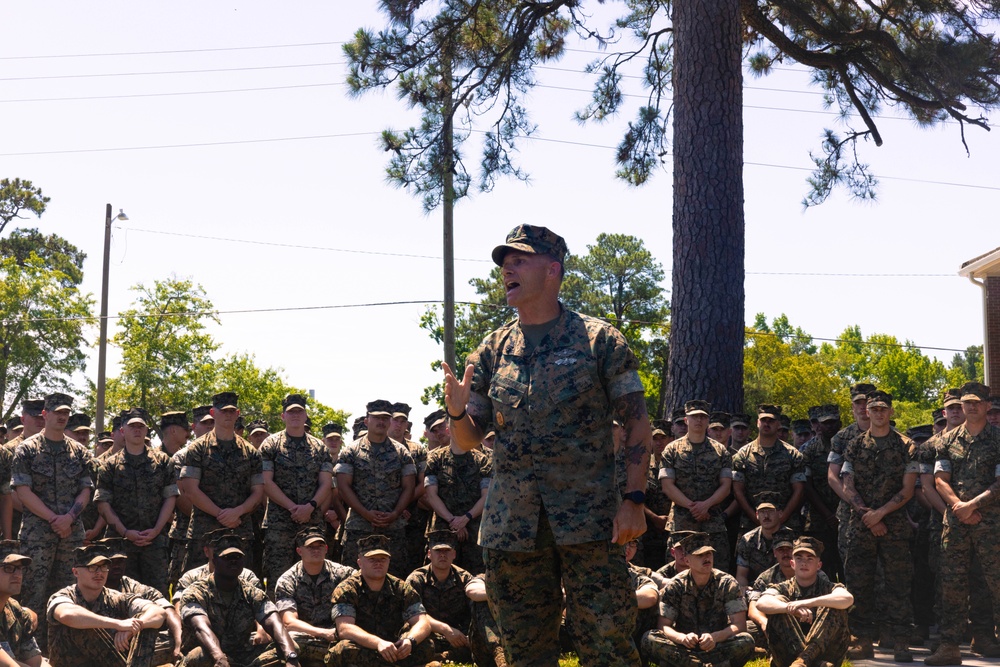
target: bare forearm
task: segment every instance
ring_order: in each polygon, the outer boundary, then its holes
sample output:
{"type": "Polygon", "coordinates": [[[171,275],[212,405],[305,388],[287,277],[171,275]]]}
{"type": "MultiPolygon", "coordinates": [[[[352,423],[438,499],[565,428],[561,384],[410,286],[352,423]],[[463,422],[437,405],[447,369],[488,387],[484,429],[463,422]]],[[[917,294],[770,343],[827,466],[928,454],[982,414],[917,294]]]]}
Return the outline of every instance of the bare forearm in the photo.
{"type": "Polygon", "coordinates": [[[251,486],[251,493],[243,503],[239,506],[237,508],[242,516],[252,513],[262,501],[264,497],[264,493],[263,484],[259,484],[251,486]]]}
{"type": "Polygon", "coordinates": [[[178,481],[178,485],[183,494],[188,498],[193,506],[198,509],[213,517],[218,515],[222,508],[218,507],[200,488],[198,480],[193,478],[186,478],[178,481]]]}
{"type": "Polygon", "coordinates": [[[50,522],[57,516],[55,512],[48,508],[40,498],[27,486],[18,486],[16,489],[17,495],[21,502],[24,510],[28,511],[42,519],[50,522]]]}
{"type": "Polygon", "coordinates": [[[625,432],[624,456],[627,475],[626,492],[645,490],[650,458],[652,451],[651,430],[645,403],[645,397],[641,391],[624,395],[615,401],[614,411],[625,432]]]}
{"type": "Polygon", "coordinates": [[[166,499],[161,507],[154,529],[157,534],[161,533],[170,523],[173,517],[176,504],[177,496],[171,496],[166,499]]]}
{"type": "Polygon", "coordinates": [[[338,477],[338,485],[337,489],[341,499],[346,507],[354,510],[359,513],[367,512],[367,508],[362,505],[351,485],[352,479],[348,475],[340,474],[338,477]]]}

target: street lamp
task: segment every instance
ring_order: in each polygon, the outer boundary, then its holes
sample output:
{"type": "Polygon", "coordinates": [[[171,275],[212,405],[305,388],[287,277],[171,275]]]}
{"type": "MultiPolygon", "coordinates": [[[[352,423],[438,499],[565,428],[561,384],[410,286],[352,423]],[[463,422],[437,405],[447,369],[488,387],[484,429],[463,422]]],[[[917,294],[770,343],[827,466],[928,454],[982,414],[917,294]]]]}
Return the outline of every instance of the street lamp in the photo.
{"type": "Polygon", "coordinates": [[[112,222],[116,220],[127,221],[128,217],[121,208],[117,216],[112,217],[112,207],[109,202],[106,207],[103,266],[99,350],[96,408],[97,433],[104,431],[106,375],[106,357],[108,318],[108,298],[111,228],[112,222]]]}

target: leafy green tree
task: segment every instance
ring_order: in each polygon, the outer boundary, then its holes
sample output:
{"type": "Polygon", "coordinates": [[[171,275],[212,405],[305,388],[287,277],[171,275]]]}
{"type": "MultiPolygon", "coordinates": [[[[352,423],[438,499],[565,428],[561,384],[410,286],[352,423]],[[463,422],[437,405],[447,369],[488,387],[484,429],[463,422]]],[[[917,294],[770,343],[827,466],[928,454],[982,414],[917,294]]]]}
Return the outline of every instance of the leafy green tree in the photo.
{"type": "Polygon", "coordinates": [[[61,282],[64,287],[72,287],[80,285],[83,279],[83,264],[87,255],[65,239],[55,234],[45,235],[34,229],[17,228],[6,238],[0,240],[0,257],[14,259],[22,267],[32,256],[36,256],[44,261],[46,265],[63,274],[61,282]]]}
{"type": "Polygon", "coordinates": [[[93,302],[89,295],[82,294],[71,278],[34,253],[30,253],[26,258],[7,256],[0,259],[0,412],[5,420],[11,415],[22,400],[43,395],[51,391],[69,389],[72,374],[83,371],[85,363],[83,326],[93,307],[93,302]]]}
{"type": "MultiPolygon", "coordinates": [[[[374,82],[434,76],[435,52],[443,44],[460,44],[460,34],[473,34],[461,56],[463,76],[456,83],[452,112],[489,117],[506,155],[514,149],[516,139],[534,130],[521,99],[534,83],[532,67],[563,55],[570,33],[597,44],[605,53],[590,65],[596,76],[592,103],[578,113],[581,120],[604,122],[618,115],[624,100],[620,82],[626,74],[638,75],[648,94],[617,148],[618,176],[635,185],[645,183],[661,163],[669,147],[673,154],[673,289],[668,396],[694,392],[729,410],[742,405],[744,229],[742,185],[742,56],[757,76],[767,74],[775,63],[793,59],[813,70],[813,79],[850,127],[843,137],[829,130],[818,154],[805,205],[820,204],[838,184],[858,198],[874,198],[876,180],[858,154],[863,141],[882,146],[883,137],[875,119],[886,108],[899,109],[924,126],[954,119],[964,134],[965,125],[986,127],[986,120],[970,108],[991,109],[1000,104],[1000,50],[993,26],[1000,12],[993,0],[875,3],[859,0],[832,3],[813,0],[693,0],[675,3],[659,0],[629,0],[611,26],[599,25],[596,13],[581,0],[451,0],[445,1],[381,0],[391,27],[362,39],[364,48],[351,53],[352,76],[369,76],[374,82]],[[667,139],[672,121],[673,141],[667,139]]],[[[492,167],[489,142],[484,167],[492,167]]]]}
{"type": "Polygon", "coordinates": [[[965,352],[956,353],[946,374],[948,387],[958,387],[966,382],[973,381],[983,382],[984,376],[984,366],[983,345],[969,346],[965,352]]]}
{"type": "Polygon", "coordinates": [[[107,404],[115,411],[132,407],[143,407],[153,415],[172,408],[188,407],[201,389],[207,370],[213,366],[212,356],[219,346],[207,330],[207,324],[219,321],[212,313],[213,306],[201,286],[185,279],[155,280],[152,285],[139,284],[130,288],[137,296],[132,306],[120,314],[111,343],[122,351],[121,374],[107,382],[107,404]]]}
{"type": "Polygon", "coordinates": [[[14,179],[0,179],[0,234],[12,220],[25,218],[20,213],[30,213],[40,218],[51,198],[43,196],[41,188],[35,187],[30,180],[14,179]]]}

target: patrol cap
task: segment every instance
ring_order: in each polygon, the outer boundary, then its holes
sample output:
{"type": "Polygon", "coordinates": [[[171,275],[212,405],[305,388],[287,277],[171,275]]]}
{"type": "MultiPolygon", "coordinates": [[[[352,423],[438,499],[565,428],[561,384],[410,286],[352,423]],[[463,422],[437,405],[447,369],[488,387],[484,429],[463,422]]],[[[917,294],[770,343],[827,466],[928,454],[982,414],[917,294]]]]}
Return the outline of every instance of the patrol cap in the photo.
{"type": "Polygon", "coordinates": [[[962,392],[957,388],[950,388],[941,393],[941,407],[947,407],[954,404],[960,404],[962,400],[962,392]]]}
{"type": "Polygon", "coordinates": [[[683,545],[685,552],[689,555],[697,555],[711,551],[713,553],[716,551],[712,545],[711,538],[707,533],[701,532],[695,532],[683,541],[683,545]]]}
{"type": "Polygon", "coordinates": [[[682,407],[674,409],[671,413],[671,423],[683,422],[685,417],[685,409],[682,407]]]}
{"type": "Polygon", "coordinates": [[[812,427],[809,419],[797,419],[791,421],[791,429],[795,434],[806,433],[812,433],[812,427]]]}
{"type": "Polygon", "coordinates": [[[402,416],[408,418],[411,410],[411,408],[408,404],[401,402],[393,403],[391,408],[393,417],[402,416]]]}
{"type": "Polygon", "coordinates": [[[120,413],[114,416],[112,420],[112,431],[117,431],[121,429],[123,422],[123,415],[124,414],[120,413]]]}
{"type": "Polygon", "coordinates": [[[446,413],[444,409],[439,409],[425,417],[424,422],[425,428],[429,430],[441,423],[446,422],[446,413]]]}
{"type": "Polygon", "coordinates": [[[821,406],[818,406],[817,413],[817,419],[819,422],[834,421],[840,420],[840,410],[838,406],[834,404],[825,404],[821,406]]]}
{"type": "Polygon", "coordinates": [[[5,435],[8,431],[7,425],[4,423],[0,423],[0,432],[4,433],[5,435]]]}
{"type": "Polygon", "coordinates": [[[391,553],[389,552],[390,540],[388,536],[378,534],[374,534],[362,538],[358,540],[359,554],[364,557],[373,557],[379,555],[391,557],[391,553]]]}
{"type": "Polygon", "coordinates": [[[107,547],[101,544],[92,544],[88,546],[76,548],[74,552],[74,567],[86,567],[102,563],[110,563],[109,551],[107,547]]]}
{"type": "Polygon", "coordinates": [[[684,405],[685,416],[700,414],[707,416],[711,413],[711,404],[707,401],[699,399],[695,399],[686,402],[684,405]]]}
{"type": "Polygon", "coordinates": [[[136,423],[140,423],[145,426],[148,426],[149,415],[143,408],[133,407],[123,413],[123,423],[126,425],[131,425],[136,423]]]}
{"type": "Polygon", "coordinates": [[[55,392],[45,396],[44,401],[44,410],[48,412],[66,411],[71,413],[72,409],[73,398],[63,393],[55,392]]]}
{"type": "Polygon", "coordinates": [[[5,565],[19,563],[25,565],[31,564],[32,560],[30,557],[20,554],[20,542],[17,540],[2,540],[0,543],[0,565],[5,565]]]}
{"type": "Polygon", "coordinates": [[[772,491],[765,491],[757,494],[754,498],[756,505],[756,510],[767,509],[777,510],[781,502],[781,497],[779,494],[772,491]]]}
{"type": "Polygon", "coordinates": [[[215,556],[222,557],[235,553],[242,555],[246,555],[243,549],[243,541],[241,536],[233,530],[227,529],[225,532],[215,535],[211,541],[215,556]]]}
{"type": "Polygon", "coordinates": [[[114,441],[111,431],[102,431],[98,433],[96,440],[98,444],[113,443],[114,441]]]}
{"type": "Polygon", "coordinates": [[[779,416],[779,421],[781,429],[787,430],[790,429],[791,419],[788,415],[783,414],[779,416]]]}
{"type": "Polygon", "coordinates": [[[361,432],[368,432],[365,423],[365,416],[358,416],[355,420],[352,426],[353,435],[354,439],[359,439],[361,432]]]}
{"type": "Polygon", "coordinates": [[[850,388],[850,394],[852,403],[857,401],[863,398],[866,399],[868,394],[876,391],[876,387],[874,384],[866,383],[857,383],[850,388]]]}
{"type": "Polygon", "coordinates": [[[775,532],[772,543],[772,549],[776,549],[780,547],[794,547],[794,543],[796,540],[796,532],[789,528],[783,526],[775,532]]]}
{"type": "Polygon", "coordinates": [[[68,418],[66,429],[73,432],[82,431],[91,431],[92,420],[89,416],[83,413],[74,413],[68,418]]]}
{"type": "Polygon", "coordinates": [[[325,438],[331,435],[342,435],[344,431],[344,425],[337,422],[331,422],[324,425],[322,429],[323,438],[325,438]]]}
{"type": "Polygon", "coordinates": [[[438,530],[430,532],[427,536],[429,550],[441,550],[450,549],[457,550],[457,542],[456,535],[450,530],[438,530]]]}
{"type": "Polygon", "coordinates": [[[919,425],[911,427],[906,431],[906,435],[918,443],[926,441],[933,436],[933,425],[928,424],[926,425],[919,425]]]}
{"type": "Polygon", "coordinates": [[[299,409],[306,410],[308,400],[304,395],[296,393],[287,395],[282,402],[283,413],[293,409],[299,409]]]}
{"type": "Polygon", "coordinates": [[[962,401],[989,401],[990,388],[982,383],[976,382],[967,382],[960,388],[962,401]]]}
{"type": "Polygon", "coordinates": [[[810,406],[807,411],[808,420],[811,422],[818,420],[819,413],[821,406],[810,406]]]}
{"type": "Polygon", "coordinates": [[[29,399],[22,401],[22,413],[32,416],[41,416],[42,411],[45,409],[45,399],[29,399]]]}
{"type": "Polygon", "coordinates": [[[12,417],[7,420],[6,425],[8,433],[13,433],[17,431],[23,430],[23,425],[21,421],[20,417],[12,417]]]}
{"type": "Polygon", "coordinates": [[[709,417],[709,427],[711,428],[716,427],[725,429],[730,427],[731,421],[731,416],[725,412],[717,411],[711,413],[709,417]]]}
{"type": "Polygon", "coordinates": [[[996,411],[1000,411],[1000,397],[995,397],[991,399],[991,407],[988,409],[988,413],[996,411]]]}
{"type": "Polygon", "coordinates": [[[199,423],[207,421],[214,421],[214,417],[211,415],[210,411],[212,407],[211,405],[196,406],[192,411],[194,423],[199,423]]]}
{"type": "Polygon", "coordinates": [[[159,429],[162,431],[171,426],[180,426],[186,430],[189,428],[186,411],[169,411],[161,414],[160,418],[159,429]]]}
{"type": "Polygon", "coordinates": [[[736,427],[740,426],[745,427],[749,427],[751,422],[751,418],[749,414],[743,413],[732,414],[731,421],[731,427],[736,427]]]}
{"type": "Polygon", "coordinates": [[[892,395],[884,391],[875,391],[868,396],[867,401],[867,408],[880,407],[891,408],[893,399],[892,395]]]}
{"type": "Polygon", "coordinates": [[[757,409],[757,413],[758,419],[768,418],[777,420],[781,417],[782,411],[780,406],[768,404],[760,404],[757,409]]]}
{"type": "Polygon", "coordinates": [[[378,399],[368,403],[366,407],[366,413],[369,415],[382,415],[391,416],[393,404],[385,399],[378,399]]]}
{"type": "Polygon", "coordinates": [[[239,431],[241,430],[245,430],[245,426],[244,419],[242,414],[237,416],[237,417],[234,423],[234,429],[239,431]]]}
{"type": "Polygon", "coordinates": [[[817,557],[821,557],[823,552],[823,544],[818,540],[812,537],[804,536],[797,538],[793,545],[793,556],[798,553],[805,552],[810,553],[817,557]]]}
{"type": "Polygon", "coordinates": [[[669,434],[670,426],[670,422],[662,419],[657,419],[652,421],[652,435],[663,435],[665,436],[669,434]]]}
{"type": "Polygon", "coordinates": [[[326,543],[325,537],[322,531],[316,526],[310,526],[296,533],[295,541],[296,547],[303,547],[318,542],[326,543]]]}
{"type": "Polygon", "coordinates": [[[669,536],[669,545],[673,547],[679,547],[683,548],[685,540],[689,537],[694,534],[694,531],[680,530],[672,531],[669,536]]]}
{"type": "Polygon", "coordinates": [[[263,419],[258,418],[250,422],[248,426],[248,430],[250,435],[260,432],[269,433],[268,423],[263,419]]]}
{"type": "Polygon", "coordinates": [[[514,250],[532,254],[540,254],[549,255],[562,264],[568,251],[565,239],[545,227],[525,224],[516,227],[508,233],[505,243],[494,248],[491,254],[494,263],[499,266],[503,265],[504,258],[509,251],[514,250]]]}
{"type": "Polygon", "coordinates": [[[125,551],[124,540],[119,537],[114,538],[105,538],[95,541],[95,543],[104,546],[107,550],[107,557],[112,560],[127,559],[128,555],[125,551]]]}
{"type": "Polygon", "coordinates": [[[312,422],[311,417],[307,416],[304,425],[307,432],[311,432],[312,424],[312,422]]]}
{"type": "Polygon", "coordinates": [[[235,392],[227,391],[215,394],[212,398],[212,409],[221,410],[232,408],[238,408],[238,397],[235,392]]]}
{"type": "Polygon", "coordinates": [[[942,422],[946,422],[947,420],[943,413],[943,409],[934,409],[932,412],[932,420],[935,425],[942,422]]]}

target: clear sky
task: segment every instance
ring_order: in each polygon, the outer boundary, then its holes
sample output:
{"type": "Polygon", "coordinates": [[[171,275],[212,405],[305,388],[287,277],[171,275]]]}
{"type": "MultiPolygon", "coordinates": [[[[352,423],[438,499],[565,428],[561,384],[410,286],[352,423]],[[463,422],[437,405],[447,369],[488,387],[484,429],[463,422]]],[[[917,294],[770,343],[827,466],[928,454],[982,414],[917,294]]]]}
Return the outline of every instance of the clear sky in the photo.
{"type": "MultiPolygon", "coordinates": [[[[376,145],[381,129],[408,127],[418,119],[389,93],[347,98],[342,44],[359,26],[382,26],[375,2],[129,3],[9,3],[0,48],[0,109],[6,130],[0,148],[0,177],[32,179],[52,200],[44,217],[24,224],[64,236],[88,253],[84,288],[99,298],[105,203],[124,209],[130,219],[115,228],[111,256],[110,313],[131,305],[130,285],[173,276],[190,277],[203,286],[219,311],[335,306],[442,299],[440,212],[424,215],[419,200],[384,183],[386,156],[376,145]]],[[[858,205],[839,192],[821,207],[803,211],[809,151],[818,147],[823,127],[840,127],[807,74],[790,62],[769,78],[746,80],[745,106],[747,321],[760,311],[770,318],[783,313],[814,336],[833,338],[852,324],[932,347],[961,349],[982,342],[981,291],[956,274],[961,263],[999,245],[1000,137],[975,128],[965,129],[972,156],[967,156],[954,122],[924,131],[899,117],[880,120],[885,146],[861,148],[881,182],[878,203],[858,205]]],[[[672,235],[670,165],[639,190],[614,179],[613,148],[642,98],[634,96],[621,116],[601,126],[578,126],[572,115],[589,101],[590,76],[582,72],[596,47],[578,44],[563,60],[537,72],[540,85],[529,98],[539,138],[521,143],[520,164],[532,175],[529,183],[502,181],[495,191],[461,202],[456,211],[456,297],[474,298],[467,281],[490,271],[489,252],[516,223],[546,224],[566,237],[571,252],[583,253],[601,231],[640,236],[669,273],[672,235]]],[[[252,352],[261,366],[282,366],[290,383],[315,390],[318,400],[358,415],[373,398],[408,401],[416,423],[428,410],[418,404],[422,388],[436,380],[428,366],[441,352],[418,326],[424,304],[225,314],[214,332],[226,352],[252,352]]],[[[626,80],[626,93],[642,95],[637,80],[626,80]]],[[[96,379],[96,347],[87,374],[96,379]]],[[[948,362],[953,352],[926,350],[948,362]]],[[[113,350],[108,376],[118,373],[113,350]]]]}

